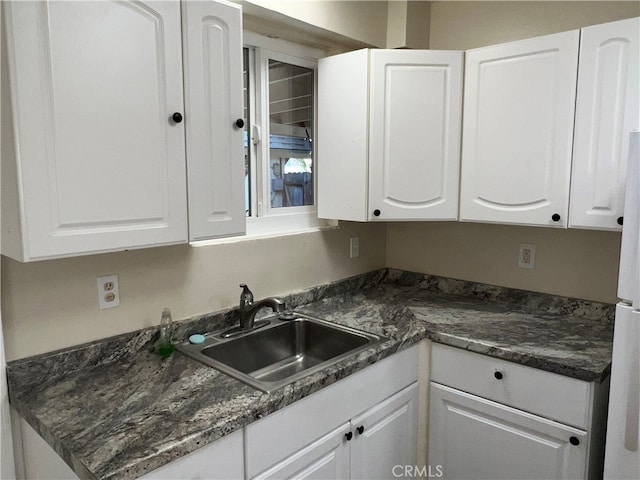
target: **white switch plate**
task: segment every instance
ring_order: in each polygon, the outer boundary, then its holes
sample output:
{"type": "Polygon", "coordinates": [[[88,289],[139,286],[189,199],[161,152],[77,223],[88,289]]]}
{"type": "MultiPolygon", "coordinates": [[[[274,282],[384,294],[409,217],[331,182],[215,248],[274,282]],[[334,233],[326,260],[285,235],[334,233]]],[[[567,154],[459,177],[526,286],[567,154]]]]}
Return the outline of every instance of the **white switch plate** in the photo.
{"type": "Polygon", "coordinates": [[[350,240],[350,258],[354,258],[359,257],[359,237],[351,237],[350,240]]]}
{"type": "Polygon", "coordinates": [[[518,268],[534,269],[535,265],[536,245],[534,244],[519,244],[518,268]]]}
{"type": "Polygon", "coordinates": [[[118,274],[115,275],[111,275],[99,277],[97,278],[99,307],[100,309],[104,309],[116,307],[120,305],[118,274]]]}

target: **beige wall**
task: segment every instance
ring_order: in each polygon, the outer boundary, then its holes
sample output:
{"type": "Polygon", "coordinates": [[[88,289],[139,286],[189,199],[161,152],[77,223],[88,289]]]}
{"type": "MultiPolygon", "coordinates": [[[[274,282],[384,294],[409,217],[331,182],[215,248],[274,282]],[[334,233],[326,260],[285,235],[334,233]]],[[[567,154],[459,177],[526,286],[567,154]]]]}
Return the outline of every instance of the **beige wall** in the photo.
{"type": "Polygon", "coordinates": [[[386,48],[402,48],[425,49],[429,49],[429,36],[430,8],[431,2],[425,1],[394,0],[388,2],[387,31],[387,41],[386,48]]]}
{"type": "Polygon", "coordinates": [[[289,1],[285,0],[245,0],[243,3],[256,5],[265,9],[273,11],[294,19],[365,43],[382,49],[386,46],[387,32],[387,1],[346,1],[324,0],[289,1]]]}
{"type": "MultiPolygon", "coordinates": [[[[24,264],[2,259],[2,309],[7,359],[15,359],[157,324],[162,307],[171,306],[177,319],[236,305],[241,280],[250,284],[257,298],[286,292],[376,269],[386,265],[405,269],[596,300],[614,301],[619,234],[466,224],[432,223],[369,225],[343,223],[339,230],[197,248],[185,246],[169,247],[24,264]],[[96,276],[119,273],[122,306],[108,310],[97,309],[96,276]],[[515,269],[517,243],[537,243],[538,249],[537,267],[533,272],[515,269]],[[361,236],[361,258],[348,259],[348,237],[361,236]]],[[[436,2],[431,8],[431,48],[468,48],[597,23],[638,14],[638,2],[436,2]]],[[[269,2],[304,21],[373,44],[386,45],[387,2],[269,2]]]]}
{"type": "Polygon", "coordinates": [[[258,33],[273,35],[291,41],[298,42],[319,48],[333,54],[368,46],[383,48],[429,48],[430,1],[416,0],[369,1],[357,0],[233,0],[243,6],[245,24],[258,33]],[[305,27],[308,36],[300,35],[300,28],[305,27]],[[332,40],[325,44],[323,40],[332,40]]]}
{"type": "Polygon", "coordinates": [[[257,298],[284,293],[384,267],[385,250],[385,225],[343,223],[335,230],[203,247],[175,246],[23,264],[2,257],[2,309],[7,359],[11,360],[158,324],[163,306],[172,307],[175,320],[236,305],[240,294],[239,283],[248,283],[257,298]],[[118,273],[122,303],[118,308],[98,310],[96,276],[118,273]],[[360,236],[360,258],[349,259],[349,240],[351,236],[360,236]]]}
{"type": "Polygon", "coordinates": [[[436,1],[431,4],[430,49],[467,49],[554,33],[636,16],[640,16],[640,1],[540,1],[536,2],[522,1],[436,1]]]}
{"type": "MultiPolygon", "coordinates": [[[[620,237],[618,233],[458,223],[389,224],[387,231],[387,266],[452,277],[543,292],[609,302],[617,301],[616,292],[620,237]],[[536,269],[532,270],[517,269],[518,243],[533,243],[537,245],[536,269]]],[[[640,2],[445,2],[433,2],[431,9],[430,49],[466,49],[542,35],[640,15],[640,2]]]]}
{"type": "Polygon", "coordinates": [[[472,223],[431,222],[389,224],[387,231],[387,266],[496,285],[606,302],[616,303],[617,274],[620,242],[620,233],[574,230],[555,230],[546,228],[505,226],[472,223]],[[519,243],[536,244],[535,270],[517,268],[519,243]]]}

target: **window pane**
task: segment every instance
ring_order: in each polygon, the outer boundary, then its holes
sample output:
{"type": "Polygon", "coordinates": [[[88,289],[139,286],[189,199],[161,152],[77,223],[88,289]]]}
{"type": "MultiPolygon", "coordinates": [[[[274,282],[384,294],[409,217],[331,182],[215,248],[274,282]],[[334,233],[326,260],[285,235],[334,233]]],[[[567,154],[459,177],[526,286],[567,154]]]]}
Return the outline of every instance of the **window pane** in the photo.
{"type": "Polygon", "coordinates": [[[314,205],[313,178],[313,140],[314,70],[274,60],[269,60],[269,107],[270,129],[270,195],[272,208],[314,205]]]}
{"type": "Polygon", "coordinates": [[[245,175],[244,179],[245,189],[245,213],[247,217],[251,215],[251,178],[250,151],[249,124],[250,120],[249,87],[249,48],[243,48],[243,91],[244,109],[243,113],[244,123],[244,155],[245,175]]]}

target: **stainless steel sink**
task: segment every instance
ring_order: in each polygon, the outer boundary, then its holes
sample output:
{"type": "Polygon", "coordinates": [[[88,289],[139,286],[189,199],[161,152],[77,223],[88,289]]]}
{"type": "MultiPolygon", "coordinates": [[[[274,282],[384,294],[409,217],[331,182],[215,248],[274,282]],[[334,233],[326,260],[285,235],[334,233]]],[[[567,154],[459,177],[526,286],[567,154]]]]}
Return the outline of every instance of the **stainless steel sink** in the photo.
{"type": "Polygon", "coordinates": [[[222,339],[219,333],[208,336],[203,344],[196,345],[186,343],[178,345],[177,349],[189,356],[221,371],[262,391],[269,392],[277,389],[338,362],[350,356],[385,340],[386,338],[296,313],[292,319],[282,320],[276,316],[268,318],[269,324],[265,327],[253,330],[230,339],[222,339]]]}

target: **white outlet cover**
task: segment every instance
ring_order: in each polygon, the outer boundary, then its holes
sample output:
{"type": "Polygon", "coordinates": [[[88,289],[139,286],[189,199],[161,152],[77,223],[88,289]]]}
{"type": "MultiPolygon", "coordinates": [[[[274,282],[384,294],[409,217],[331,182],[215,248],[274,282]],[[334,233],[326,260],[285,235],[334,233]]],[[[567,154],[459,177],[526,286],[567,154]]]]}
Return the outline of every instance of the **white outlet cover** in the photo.
{"type": "Polygon", "coordinates": [[[350,240],[350,258],[354,258],[359,257],[359,237],[351,237],[350,240]]]}
{"type": "Polygon", "coordinates": [[[518,268],[533,269],[535,268],[536,244],[519,244],[518,268]]]}
{"type": "Polygon", "coordinates": [[[114,275],[102,276],[97,278],[99,307],[101,309],[113,308],[120,305],[119,287],[118,274],[114,275]],[[110,288],[112,284],[114,288],[110,288]]]}

